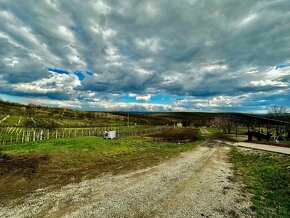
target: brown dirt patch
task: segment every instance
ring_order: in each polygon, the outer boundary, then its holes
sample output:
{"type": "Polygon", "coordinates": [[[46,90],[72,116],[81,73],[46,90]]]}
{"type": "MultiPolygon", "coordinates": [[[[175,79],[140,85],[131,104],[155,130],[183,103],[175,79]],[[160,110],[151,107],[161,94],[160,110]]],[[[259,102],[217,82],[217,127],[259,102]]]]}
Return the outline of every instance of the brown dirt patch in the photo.
{"type": "Polygon", "coordinates": [[[8,205],[11,200],[16,199],[20,202],[25,201],[25,197],[32,193],[38,189],[47,189],[51,191],[72,183],[78,183],[84,180],[96,178],[103,173],[110,173],[114,175],[154,165],[162,160],[161,156],[153,152],[152,154],[128,160],[121,160],[109,162],[108,161],[91,163],[86,165],[82,165],[78,167],[65,167],[57,166],[50,162],[48,156],[41,155],[35,156],[18,156],[14,157],[4,154],[0,154],[0,201],[2,205],[8,205]]]}
{"type": "Polygon", "coordinates": [[[231,136],[224,133],[213,133],[209,135],[209,138],[212,140],[221,140],[229,142],[237,142],[237,140],[233,138],[229,137],[231,136]]]}
{"type": "Polygon", "coordinates": [[[10,156],[6,154],[0,153],[0,176],[3,176],[9,174],[16,173],[23,176],[27,178],[31,177],[32,175],[36,173],[39,167],[40,163],[42,163],[48,161],[49,159],[47,155],[27,156],[10,156]]]}
{"type": "Polygon", "coordinates": [[[199,134],[198,129],[171,129],[166,131],[150,135],[152,137],[156,138],[160,140],[171,142],[189,142],[196,141],[198,138],[199,134]]]}

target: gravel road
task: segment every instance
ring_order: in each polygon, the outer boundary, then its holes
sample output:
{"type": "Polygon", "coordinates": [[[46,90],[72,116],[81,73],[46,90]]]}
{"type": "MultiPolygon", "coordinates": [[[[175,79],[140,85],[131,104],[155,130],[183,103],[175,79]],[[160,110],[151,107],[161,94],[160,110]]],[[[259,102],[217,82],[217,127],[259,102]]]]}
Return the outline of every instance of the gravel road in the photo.
{"type": "Polygon", "coordinates": [[[153,167],[136,171],[123,175],[105,175],[99,178],[65,186],[60,190],[49,191],[45,190],[39,190],[35,193],[25,198],[25,201],[19,201],[11,202],[11,205],[6,207],[0,207],[0,217],[251,217],[252,215],[249,209],[250,203],[248,197],[244,197],[240,194],[241,184],[232,182],[231,177],[233,173],[231,169],[232,165],[228,160],[228,155],[230,148],[221,141],[207,141],[202,145],[191,151],[182,154],[153,167]]]}

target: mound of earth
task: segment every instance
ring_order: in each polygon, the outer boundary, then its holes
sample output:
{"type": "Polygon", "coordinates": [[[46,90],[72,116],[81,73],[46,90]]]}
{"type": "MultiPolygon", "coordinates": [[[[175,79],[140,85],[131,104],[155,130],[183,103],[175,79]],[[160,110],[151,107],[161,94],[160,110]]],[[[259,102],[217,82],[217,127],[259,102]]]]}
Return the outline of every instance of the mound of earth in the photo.
{"type": "Polygon", "coordinates": [[[199,133],[198,129],[186,129],[183,128],[179,129],[172,129],[162,132],[150,135],[152,137],[154,137],[164,141],[175,142],[188,142],[195,141],[198,139],[199,133]]]}

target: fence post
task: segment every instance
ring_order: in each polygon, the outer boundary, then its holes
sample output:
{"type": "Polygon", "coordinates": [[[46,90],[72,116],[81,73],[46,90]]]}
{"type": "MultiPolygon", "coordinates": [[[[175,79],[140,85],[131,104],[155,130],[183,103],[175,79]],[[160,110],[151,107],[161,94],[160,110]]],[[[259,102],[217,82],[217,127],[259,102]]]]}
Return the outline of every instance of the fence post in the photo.
{"type": "Polygon", "coordinates": [[[25,131],[24,129],[22,136],[22,142],[23,144],[24,140],[25,131]]]}
{"type": "Polygon", "coordinates": [[[27,131],[26,135],[26,139],[25,142],[29,142],[30,131],[27,131]]]}

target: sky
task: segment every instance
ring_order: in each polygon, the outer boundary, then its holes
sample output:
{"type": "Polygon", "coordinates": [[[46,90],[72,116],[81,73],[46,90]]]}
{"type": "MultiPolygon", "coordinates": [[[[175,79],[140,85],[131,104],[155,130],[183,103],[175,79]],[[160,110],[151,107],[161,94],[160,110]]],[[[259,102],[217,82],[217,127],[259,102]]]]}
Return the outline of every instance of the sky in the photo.
{"type": "Polygon", "coordinates": [[[0,98],[7,101],[86,110],[109,111],[226,111],[254,113],[263,113],[270,107],[276,105],[290,107],[290,0],[157,0],[108,0],[104,1],[98,0],[0,0],[0,98]]]}

